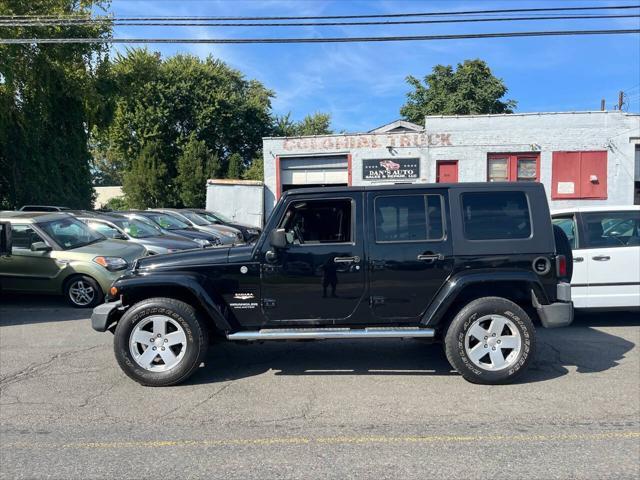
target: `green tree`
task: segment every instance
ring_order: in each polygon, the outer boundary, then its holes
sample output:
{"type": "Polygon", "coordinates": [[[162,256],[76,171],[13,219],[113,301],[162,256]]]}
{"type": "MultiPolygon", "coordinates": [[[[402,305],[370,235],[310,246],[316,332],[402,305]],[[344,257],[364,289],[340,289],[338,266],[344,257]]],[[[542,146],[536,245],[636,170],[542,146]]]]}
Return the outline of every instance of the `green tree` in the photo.
{"type": "Polygon", "coordinates": [[[169,192],[171,188],[170,180],[167,175],[168,170],[164,161],[165,156],[162,150],[162,144],[157,141],[149,141],[142,149],[140,153],[131,163],[131,168],[123,173],[123,190],[127,204],[134,208],[141,209],[159,207],[166,205],[169,192]]]}
{"type": "Polygon", "coordinates": [[[276,136],[293,136],[316,135],[330,134],[334,132],[331,128],[331,115],[326,113],[316,113],[305,116],[303,120],[297,122],[291,119],[291,114],[287,113],[286,115],[274,118],[273,134],[276,136]]]}
{"type": "Polygon", "coordinates": [[[192,135],[187,143],[184,147],[181,155],[178,161],[177,169],[178,173],[176,180],[180,199],[183,206],[188,207],[196,207],[200,208],[204,207],[206,199],[206,183],[207,179],[216,176],[219,170],[219,163],[217,159],[207,147],[205,142],[201,140],[197,140],[196,136],[192,135]]]}
{"type": "Polygon", "coordinates": [[[229,170],[231,152],[240,154],[240,165],[255,155],[262,145],[262,137],[270,134],[272,130],[271,103],[272,92],[256,81],[246,79],[241,73],[222,62],[211,57],[203,60],[191,55],[178,55],[166,59],[145,49],[131,49],[115,57],[108,76],[115,83],[115,93],[111,107],[104,109],[112,112],[112,119],[107,128],[97,129],[91,138],[95,146],[94,163],[101,174],[123,177],[133,168],[132,163],[147,142],[152,141],[160,144],[169,184],[173,185],[165,200],[165,205],[180,205],[183,201],[179,189],[184,184],[174,180],[179,176],[178,161],[183,153],[181,147],[189,142],[192,135],[205,144],[211,155],[203,165],[205,177],[218,177],[229,170]]]}
{"type": "Polygon", "coordinates": [[[262,157],[255,157],[251,163],[250,167],[246,169],[242,177],[247,180],[253,180],[264,181],[264,163],[262,157]]]}
{"type": "MultiPolygon", "coordinates": [[[[96,83],[98,72],[103,69],[108,49],[102,44],[33,45],[0,45],[0,208],[13,208],[25,203],[53,203],[79,208],[91,207],[93,200],[93,190],[91,185],[90,156],[87,140],[87,131],[105,115],[100,103],[106,85],[96,83]]],[[[106,7],[107,2],[100,0],[1,0],[0,15],[86,15],[106,7]]],[[[2,28],[2,36],[6,38],[30,37],[107,37],[110,33],[110,25],[103,23],[53,27],[47,26],[2,28]]]]}
{"type": "Polygon", "coordinates": [[[400,111],[401,115],[406,119],[417,124],[424,123],[425,116],[437,114],[450,115],[512,113],[518,103],[513,100],[502,100],[508,89],[500,78],[495,77],[486,63],[479,59],[474,60],[466,60],[454,70],[452,66],[436,65],[433,69],[431,74],[425,76],[422,82],[413,76],[407,76],[407,83],[413,88],[407,95],[407,101],[400,111]]]}
{"type": "Polygon", "coordinates": [[[227,174],[227,178],[234,179],[239,179],[242,177],[243,169],[243,163],[241,155],[237,153],[233,153],[229,158],[227,174]]]}

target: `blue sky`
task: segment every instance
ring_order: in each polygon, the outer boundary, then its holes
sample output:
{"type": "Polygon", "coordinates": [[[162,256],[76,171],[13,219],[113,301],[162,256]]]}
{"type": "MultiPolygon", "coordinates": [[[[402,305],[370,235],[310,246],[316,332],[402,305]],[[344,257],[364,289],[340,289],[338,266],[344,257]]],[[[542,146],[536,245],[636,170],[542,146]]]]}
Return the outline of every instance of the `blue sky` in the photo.
{"type": "MultiPolygon", "coordinates": [[[[518,101],[517,112],[585,110],[599,110],[601,97],[606,99],[608,108],[612,108],[620,90],[628,90],[631,103],[630,111],[640,112],[640,35],[598,36],[488,39],[385,43],[256,45],[151,45],[147,47],[168,56],[177,53],[189,53],[204,57],[210,54],[223,60],[249,77],[258,79],[274,92],[273,109],[278,115],[290,112],[295,120],[314,112],[329,112],[335,131],[366,131],[399,118],[399,110],[409,89],[404,79],[408,74],[422,78],[437,64],[456,64],[472,57],[486,60],[496,75],[504,80],[509,89],[507,97],[518,101]]],[[[324,0],[113,0],[110,10],[116,16],[212,16],[335,15],[541,7],[638,4],[632,0],[507,1],[372,0],[366,1],[324,0]]],[[[532,22],[389,26],[252,28],[248,27],[116,27],[114,37],[146,37],[195,38],[419,35],[511,31],[616,28],[640,28],[640,18],[627,19],[538,21],[532,22]]]]}

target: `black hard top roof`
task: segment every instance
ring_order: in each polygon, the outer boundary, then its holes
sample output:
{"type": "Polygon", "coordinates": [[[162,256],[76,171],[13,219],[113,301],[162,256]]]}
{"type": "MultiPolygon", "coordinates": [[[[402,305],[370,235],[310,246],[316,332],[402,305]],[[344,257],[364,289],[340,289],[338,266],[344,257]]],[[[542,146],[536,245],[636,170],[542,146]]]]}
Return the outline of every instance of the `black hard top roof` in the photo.
{"type": "Polygon", "coordinates": [[[544,188],[542,184],[538,182],[462,182],[460,183],[405,183],[350,186],[334,186],[290,189],[283,193],[283,196],[305,194],[331,194],[364,191],[383,191],[388,192],[410,190],[443,189],[454,189],[458,190],[462,189],[475,190],[480,189],[500,191],[501,190],[527,190],[544,188]]]}

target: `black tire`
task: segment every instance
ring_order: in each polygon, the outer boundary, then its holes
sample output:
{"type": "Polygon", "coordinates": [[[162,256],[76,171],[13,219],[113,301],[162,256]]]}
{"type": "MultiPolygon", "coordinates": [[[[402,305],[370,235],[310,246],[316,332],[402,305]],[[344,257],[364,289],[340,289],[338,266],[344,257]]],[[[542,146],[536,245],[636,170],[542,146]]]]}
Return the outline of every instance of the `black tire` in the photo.
{"type": "MultiPolygon", "coordinates": [[[[481,384],[504,384],[512,382],[526,370],[534,355],[536,339],[533,323],[525,311],[512,301],[498,297],[484,297],[472,301],[460,310],[449,326],[445,336],[445,353],[450,364],[469,382],[481,384]],[[480,366],[471,359],[467,352],[467,343],[476,338],[467,339],[467,331],[479,321],[478,325],[483,325],[482,319],[489,315],[497,315],[504,318],[509,322],[506,328],[509,334],[512,327],[516,329],[520,339],[520,350],[502,350],[503,347],[496,345],[504,358],[509,358],[510,362],[505,368],[494,370],[480,366]]],[[[487,350],[487,355],[492,353],[485,345],[490,344],[489,340],[484,340],[488,343],[479,345],[487,350]]],[[[496,337],[490,341],[495,342],[497,338],[506,337],[496,337]]]]}
{"type": "Polygon", "coordinates": [[[148,299],[135,304],[125,313],[116,326],[114,338],[114,352],[119,365],[126,375],[142,385],[155,387],[175,385],[181,383],[191,376],[203,361],[208,347],[208,330],[193,307],[184,302],[174,299],[161,297],[148,299]],[[152,316],[163,316],[173,320],[183,329],[186,339],[186,343],[184,355],[176,365],[167,371],[151,371],[139,365],[131,352],[130,341],[132,333],[139,323],[152,316]]]}
{"type": "Polygon", "coordinates": [[[572,250],[570,242],[565,232],[557,225],[553,225],[554,237],[556,249],[556,254],[565,256],[567,264],[567,273],[564,277],[560,278],[565,281],[570,283],[572,278],[573,268],[573,261],[572,250]]]}
{"type": "Polygon", "coordinates": [[[104,293],[98,283],[91,277],[84,275],[74,275],[65,281],[63,288],[63,293],[68,303],[75,308],[92,308],[104,301],[104,293]],[[87,297],[80,297],[78,292],[81,287],[86,293],[87,297]],[[80,300],[80,298],[86,299],[89,298],[89,300],[80,300]]]}

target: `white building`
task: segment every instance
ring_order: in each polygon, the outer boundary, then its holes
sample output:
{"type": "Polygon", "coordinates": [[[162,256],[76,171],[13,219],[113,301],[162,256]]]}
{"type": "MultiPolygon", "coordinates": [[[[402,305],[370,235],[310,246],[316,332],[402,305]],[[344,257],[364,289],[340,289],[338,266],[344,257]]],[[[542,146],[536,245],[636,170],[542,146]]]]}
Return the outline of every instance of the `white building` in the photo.
{"type": "Polygon", "coordinates": [[[592,112],[539,113],[455,116],[428,116],[424,127],[403,121],[397,121],[366,133],[263,139],[265,191],[265,214],[269,214],[281,194],[288,189],[309,186],[428,182],[503,181],[539,181],[544,183],[552,209],[573,205],[608,204],[628,205],[640,202],[640,115],[621,112],[596,111],[592,112]]]}

